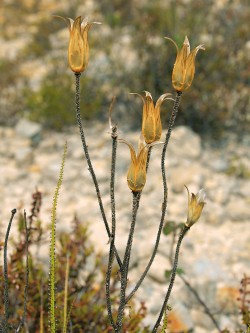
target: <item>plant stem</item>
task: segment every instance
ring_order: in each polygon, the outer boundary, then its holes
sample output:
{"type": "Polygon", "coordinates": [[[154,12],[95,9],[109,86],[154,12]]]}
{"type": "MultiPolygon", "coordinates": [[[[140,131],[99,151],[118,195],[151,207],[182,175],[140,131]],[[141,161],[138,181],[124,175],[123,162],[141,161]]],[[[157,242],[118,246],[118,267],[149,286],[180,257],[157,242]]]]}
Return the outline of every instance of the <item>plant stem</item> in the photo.
{"type": "Polygon", "coordinates": [[[152,150],[152,145],[150,148],[149,146],[147,157],[146,167],[146,171],[148,171],[150,159],[152,150]]]}
{"type": "Polygon", "coordinates": [[[22,317],[18,326],[15,332],[15,333],[19,333],[24,323],[25,318],[27,310],[27,298],[29,283],[29,267],[28,254],[29,236],[29,231],[27,225],[27,218],[26,211],[24,211],[24,215],[25,233],[25,241],[26,259],[25,278],[24,294],[24,298],[23,313],[22,317]]]}
{"type": "Polygon", "coordinates": [[[9,311],[9,303],[8,284],[8,269],[7,254],[8,240],[10,232],[13,219],[16,213],[16,209],[11,210],[11,214],[10,221],[9,221],[6,233],[4,245],[4,333],[8,333],[9,327],[8,323],[9,311]]]}
{"type": "Polygon", "coordinates": [[[183,239],[187,232],[190,228],[186,226],[184,226],[179,236],[179,238],[176,247],[175,255],[173,263],[172,273],[171,274],[169,286],[166,294],[164,302],[162,306],[160,314],[154,327],[152,331],[152,333],[156,333],[158,328],[160,324],[165,310],[173,287],[176,275],[176,271],[178,267],[178,262],[180,247],[183,239]]]}
{"type": "Polygon", "coordinates": [[[68,312],[68,291],[69,273],[69,254],[67,254],[66,261],[65,277],[64,292],[64,300],[63,317],[63,327],[62,332],[65,333],[67,332],[67,328],[68,324],[67,320],[68,312]]]}
{"type": "Polygon", "coordinates": [[[112,267],[114,256],[115,243],[116,225],[116,220],[115,199],[115,195],[114,191],[115,183],[115,174],[116,162],[117,140],[117,128],[116,126],[112,126],[112,131],[111,135],[112,139],[112,151],[111,168],[110,191],[111,204],[112,224],[112,234],[110,240],[110,247],[108,265],[106,276],[106,298],[108,313],[111,324],[114,329],[116,329],[116,326],[113,318],[112,311],[110,293],[110,283],[111,277],[112,267]]]}
{"type": "MultiPolygon", "coordinates": [[[[75,77],[76,79],[75,83],[76,87],[75,99],[76,111],[76,118],[78,126],[80,131],[80,135],[82,143],[83,148],[88,166],[95,188],[98,201],[101,213],[105,226],[109,239],[112,237],[110,230],[105,213],[102,201],[100,190],[92,164],[89,154],[87,145],[86,143],[80,111],[80,79],[81,73],[75,73],[75,77]]],[[[118,253],[117,252],[116,248],[114,248],[115,255],[119,266],[121,269],[122,263],[118,253]]]]}
{"type": "Polygon", "coordinates": [[[140,192],[133,192],[133,199],[132,218],[130,230],[123,261],[122,269],[121,270],[121,283],[120,300],[119,309],[118,307],[117,326],[115,332],[119,333],[122,332],[122,325],[124,313],[124,311],[126,303],[126,296],[127,280],[129,265],[131,250],[133,241],[134,229],[135,231],[136,218],[139,204],[140,192]]]}
{"type": "Polygon", "coordinates": [[[166,152],[174,124],[179,107],[181,96],[181,92],[177,92],[176,97],[171,116],[166,136],[163,148],[161,161],[161,165],[163,184],[164,193],[162,207],[162,213],[158,231],[154,248],[150,259],[142,275],[134,288],[131,292],[126,299],[126,303],[131,299],[140,286],[147,274],[153,262],[158,249],[159,244],[163,226],[167,207],[167,200],[168,192],[166,176],[165,169],[165,162],[166,152]]]}
{"type": "Polygon", "coordinates": [[[56,310],[56,252],[56,227],[57,209],[59,194],[62,184],[67,151],[67,143],[65,143],[64,148],[59,175],[59,176],[54,194],[52,207],[51,218],[51,235],[49,253],[50,264],[49,267],[49,328],[51,333],[56,333],[57,329],[56,310]]]}

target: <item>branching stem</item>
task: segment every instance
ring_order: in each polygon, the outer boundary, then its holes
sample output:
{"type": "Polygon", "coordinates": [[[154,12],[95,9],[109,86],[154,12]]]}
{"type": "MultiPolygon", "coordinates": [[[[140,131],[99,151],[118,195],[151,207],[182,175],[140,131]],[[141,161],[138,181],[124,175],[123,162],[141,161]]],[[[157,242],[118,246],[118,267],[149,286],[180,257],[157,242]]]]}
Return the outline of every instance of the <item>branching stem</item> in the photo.
{"type": "MultiPolygon", "coordinates": [[[[105,226],[109,239],[111,239],[112,235],[108,224],[103,205],[100,191],[99,186],[97,180],[88,151],[88,147],[86,143],[80,111],[80,79],[81,73],[75,73],[76,82],[75,80],[76,88],[75,96],[76,114],[76,118],[80,133],[83,148],[88,166],[95,188],[98,201],[101,213],[105,226]]],[[[117,252],[116,248],[114,248],[115,255],[119,266],[120,266],[121,269],[122,263],[118,253],[117,252]]]]}
{"type": "Polygon", "coordinates": [[[112,224],[112,234],[110,238],[110,247],[108,265],[106,276],[106,298],[108,313],[111,324],[114,329],[116,329],[116,326],[113,318],[112,311],[110,293],[110,283],[112,270],[112,266],[114,257],[115,243],[116,225],[116,221],[115,198],[115,194],[114,190],[115,184],[116,157],[117,145],[117,128],[116,126],[112,126],[112,131],[111,135],[112,139],[112,149],[111,168],[110,191],[111,206],[112,224]]]}
{"type": "Polygon", "coordinates": [[[181,97],[181,92],[177,92],[176,97],[171,116],[166,136],[163,148],[161,162],[162,177],[163,183],[164,194],[162,206],[162,213],[156,240],[154,248],[150,259],[142,275],[134,288],[131,292],[126,299],[126,303],[131,299],[140,286],[147,274],[153,262],[158,249],[159,244],[165,217],[166,213],[167,206],[167,202],[168,190],[165,169],[165,162],[166,152],[172,131],[178,111],[181,97]]]}
{"type": "Polygon", "coordinates": [[[140,192],[133,192],[133,199],[132,218],[130,230],[123,261],[121,272],[121,283],[120,300],[119,309],[118,307],[117,326],[115,332],[117,333],[121,333],[122,331],[122,325],[124,313],[124,311],[126,303],[126,297],[127,279],[129,267],[130,257],[132,246],[135,227],[136,222],[136,218],[139,204],[140,192]]]}

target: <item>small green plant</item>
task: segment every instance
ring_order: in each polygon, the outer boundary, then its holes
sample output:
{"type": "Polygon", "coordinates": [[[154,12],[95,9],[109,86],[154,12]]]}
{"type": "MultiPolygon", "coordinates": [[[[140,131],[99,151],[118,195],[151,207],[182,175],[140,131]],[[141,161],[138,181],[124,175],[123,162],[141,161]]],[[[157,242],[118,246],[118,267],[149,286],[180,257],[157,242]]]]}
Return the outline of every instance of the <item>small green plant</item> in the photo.
{"type": "MultiPolygon", "coordinates": [[[[56,256],[55,251],[56,253],[56,213],[59,194],[60,189],[62,184],[64,168],[66,158],[67,148],[67,144],[65,144],[64,151],[62,159],[59,177],[54,195],[53,202],[51,220],[51,228],[50,251],[50,257],[49,280],[49,290],[50,298],[49,315],[50,321],[49,319],[50,330],[52,333],[56,333],[56,321],[55,308],[56,304],[55,295],[55,284],[56,256]]],[[[66,278],[67,276],[69,274],[66,274],[66,278]]]]}
{"type": "MultiPolygon", "coordinates": [[[[33,91],[28,87],[25,88],[23,93],[24,97],[25,111],[24,116],[27,116],[31,120],[36,121],[44,125],[45,128],[52,129],[60,131],[71,125],[75,124],[75,120],[72,103],[71,101],[74,95],[74,87],[72,86],[72,82],[69,75],[61,73],[54,69],[44,78],[38,91],[33,91]]],[[[97,111],[103,102],[104,98],[103,94],[95,95],[92,87],[96,85],[95,80],[87,78],[81,90],[83,99],[88,97],[88,104],[84,113],[83,114],[84,119],[92,120],[97,111]]]]}

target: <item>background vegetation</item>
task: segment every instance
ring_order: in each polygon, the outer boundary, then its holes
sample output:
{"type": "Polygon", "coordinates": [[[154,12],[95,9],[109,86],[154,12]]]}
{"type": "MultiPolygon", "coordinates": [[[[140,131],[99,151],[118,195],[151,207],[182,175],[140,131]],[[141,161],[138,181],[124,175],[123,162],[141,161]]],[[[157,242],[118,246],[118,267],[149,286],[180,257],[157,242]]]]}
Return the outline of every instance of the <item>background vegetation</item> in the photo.
{"type": "MultiPolygon", "coordinates": [[[[69,259],[68,294],[68,327],[67,332],[85,332],[106,333],[110,332],[106,310],[106,297],[105,290],[106,268],[105,258],[101,254],[97,253],[89,240],[88,225],[82,222],[75,216],[71,224],[72,232],[61,231],[57,237],[56,256],[56,318],[58,330],[62,333],[64,300],[64,292],[66,273],[66,263],[69,259]]],[[[48,253],[49,247],[49,230],[43,227],[39,216],[42,200],[41,192],[36,191],[33,195],[31,210],[28,216],[28,228],[30,233],[29,242],[29,279],[27,305],[27,314],[24,327],[19,332],[48,332],[49,293],[49,257],[48,253]]],[[[11,255],[8,262],[9,294],[9,323],[13,329],[17,327],[23,314],[24,294],[26,269],[25,265],[26,251],[24,220],[23,212],[19,212],[19,216],[17,220],[18,226],[18,232],[9,245],[11,255]]],[[[134,303],[130,303],[130,310],[123,331],[135,333],[146,333],[150,331],[141,323],[146,314],[146,309],[143,303],[135,308],[134,303]]],[[[118,286],[118,276],[113,273],[111,288],[114,303],[118,302],[119,291],[118,286]]],[[[4,300],[3,274],[0,274],[0,298],[4,300]]],[[[1,321],[4,316],[4,306],[0,306],[0,333],[1,331],[1,321]]],[[[4,236],[1,234],[0,245],[0,254],[2,258],[4,241],[2,242],[4,236]]],[[[0,270],[3,270],[1,259],[0,270]]]]}
{"type": "MultiPolygon", "coordinates": [[[[66,64],[68,33],[63,21],[54,19],[51,15],[55,13],[65,16],[75,17],[80,14],[102,22],[102,26],[95,26],[90,33],[90,63],[83,82],[83,93],[84,116],[89,119],[93,117],[101,120],[106,114],[112,95],[116,94],[118,103],[116,109],[121,119],[132,128],[141,120],[141,102],[128,95],[129,92],[151,91],[155,99],[164,92],[172,92],[170,80],[172,69],[176,56],[174,47],[162,37],[168,36],[176,40],[180,46],[186,34],[189,38],[192,48],[201,43],[206,44],[206,51],[198,53],[197,62],[197,74],[189,93],[184,95],[183,108],[178,119],[179,123],[186,124],[196,131],[211,138],[217,139],[227,135],[228,131],[238,133],[242,138],[249,128],[250,120],[248,111],[249,105],[248,69],[249,53],[249,27],[250,13],[248,2],[243,0],[216,0],[202,1],[198,0],[156,1],[119,0],[83,3],[77,0],[68,5],[62,1],[59,6],[52,1],[32,1],[20,0],[17,7],[16,1],[8,1],[3,10],[1,36],[5,43],[20,40],[24,43],[16,53],[10,50],[0,61],[1,70],[4,74],[0,80],[1,101],[0,108],[0,123],[14,123],[16,118],[23,115],[43,123],[47,127],[61,129],[73,122],[71,100],[73,78],[66,64]],[[12,21],[12,16],[14,11],[22,20],[12,21]]],[[[165,106],[163,113],[167,121],[169,106],[165,106]]]]}

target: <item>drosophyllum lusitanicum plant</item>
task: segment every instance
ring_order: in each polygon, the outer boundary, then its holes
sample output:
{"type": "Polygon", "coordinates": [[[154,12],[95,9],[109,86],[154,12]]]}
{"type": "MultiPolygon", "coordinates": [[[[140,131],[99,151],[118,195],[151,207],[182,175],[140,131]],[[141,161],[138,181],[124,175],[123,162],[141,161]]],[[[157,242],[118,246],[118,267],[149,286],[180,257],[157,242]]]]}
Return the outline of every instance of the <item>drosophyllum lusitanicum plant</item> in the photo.
{"type": "MultiPolygon", "coordinates": [[[[118,136],[117,126],[112,124],[111,115],[112,106],[110,110],[109,120],[112,142],[110,188],[111,214],[111,222],[107,220],[105,211],[95,171],[92,164],[85,137],[83,124],[80,111],[80,75],[87,69],[89,58],[88,32],[91,26],[100,22],[90,22],[86,19],[82,20],[81,15],[74,20],[67,18],[63,18],[68,25],[70,34],[68,50],[68,63],[75,76],[75,95],[76,117],[80,132],[83,149],[96,192],[97,198],[110,246],[106,278],[106,293],[107,309],[111,325],[115,333],[123,332],[124,318],[124,311],[126,306],[138,289],[148,272],[154,260],[159,244],[167,208],[167,182],[165,168],[165,157],[172,130],[178,111],[182,94],[191,86],[195,72],[195,60],[197,53],[200,49],[204,50],[203,44],[198,46],[191,52],[189,41],[186,36],[181,50],[170,37],[164,37],[173,43],[177,51],[177,55],[172,74],[172,84],[176,94],[175,99],[171,98],[171,93],[162,94],[155,104],[150,92],[146,91],[143,96],[139,95],[142,100],[143,107],[142,126],[137,153],[132,145],[118,136]],[[163,190],[163,195],[161,209],[161,218],[159,222],[159,227],[151,257],[142,275],[131,292],[127,294],[127,286],[130,258],[132,254],[133,239],[140,199],[147,179],[147,170],[150,163],[151,149],[158,143],[163,145],[161,159],[161,167],[163,190]],[[114,187],[115,183],[116,158],[118,143],[124,143],[129,146],[132,161],[128,167],[127,179],[128,187],[132,194],[132,209],[130,230],[124,255],[119,254],[116,247],[116,216],[114,187]],[[117,263],[120,277],[120,288],[119,307],[112,304],[110,290],[111,275],[115,259],[117,263]],[[166,134],[165,141],[161,141],[162,130],[161,113],[161,104],[167,99],[173,99],[174,103],[166,134]]],[[[196,195],[188,191],[187,219],[179,236],[174,254],[172,271],[165,298],[162,302],[162,307],[157,320],[152,326],[152,332],[157,332],[167,308],[169,299],[175,279],[181,242],[188,231],[200,218],[205,202],[205,193],[202,188],[196,195]]]]}

